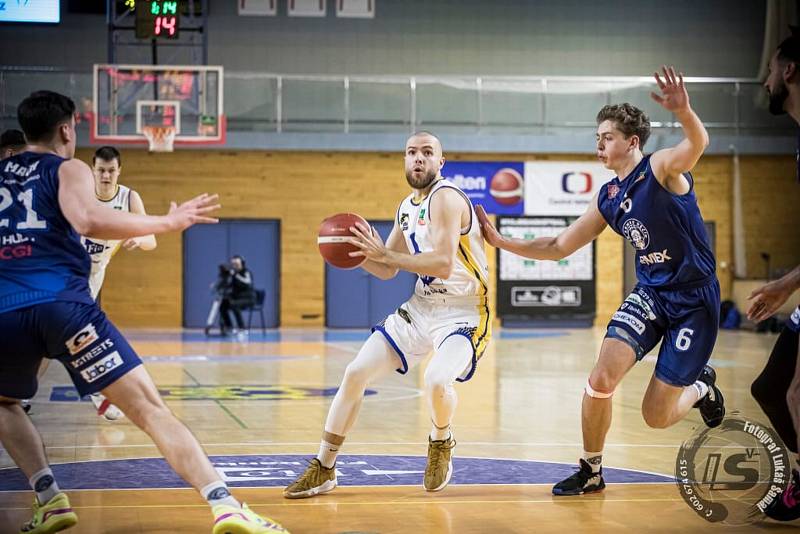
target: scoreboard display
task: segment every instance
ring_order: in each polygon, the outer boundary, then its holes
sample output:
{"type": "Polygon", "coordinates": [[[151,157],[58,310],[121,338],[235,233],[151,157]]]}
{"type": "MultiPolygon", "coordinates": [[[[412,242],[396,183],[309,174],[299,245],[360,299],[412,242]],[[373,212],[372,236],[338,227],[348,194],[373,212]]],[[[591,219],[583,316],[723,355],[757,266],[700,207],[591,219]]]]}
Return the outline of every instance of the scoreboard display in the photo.
{"type": "Polygon", "coordinates": [[[180,24],[180,8],[178,0],[136,0],[135,5],[136,31],[136,37],[142,39],[156,38],[161,39],[178,39],[180,24]]]}

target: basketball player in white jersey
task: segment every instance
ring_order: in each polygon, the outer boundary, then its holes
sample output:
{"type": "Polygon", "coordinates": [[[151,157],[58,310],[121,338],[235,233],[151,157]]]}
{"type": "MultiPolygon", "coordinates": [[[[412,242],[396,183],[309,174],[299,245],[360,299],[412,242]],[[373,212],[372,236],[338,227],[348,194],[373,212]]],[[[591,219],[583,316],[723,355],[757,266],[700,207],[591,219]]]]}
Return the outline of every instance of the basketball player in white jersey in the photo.
{"type": "Polygon", "coordinates": [[[441,177],[440,171],[445,162],[439,138],[427,132],[420,132],[408,138],[405,155],[405,174],[413,192],[400,204],[391,234],[385,245],[374,230],[360,225],[350,229],[356,236],[349,241],[360,249],[350,255],[365,257],[364,269],[382,280],[393,278],[400,269],[418,274],[415,291],[411,298],[372,330],[372,334],[346,369],[342,383],[330,407],[318,455],[300,477],[283,491],[286,498],[304,498],[331,491],[337,486],[335,463],[336,456],[356,418],[367,386],[393,371],[404,374],[433,351],[424,376],[424,390],[432,421],[423,487],[429,491],[440,491],[447,485],[452,474],[452,450],[456,444],[450,426],[457,402],[454,382],[471,378],[490,338],[491,330],[488,303],[488,269],[480,227],[471,203],[461,190],[441,177]]]}
{"type": "MultiPolygon", "coordinates": [[[[96,197],[99,202],[113,209],[141,214],[146,214],[142,199],[136,191],[118,183],[121,170],[121,156],[118,150],[111,146],[104,146],[97,149],[93,157],[93,169],[96,197]]],[[[124,241],[95,239],[90,237],[83,237],[82,241],[90,256],[92,264],[89,284],[92,297],[96,300],[102,287],[107,266],[114,255],[121,248],[128,250],[139,248],[146,251],[155,249],[157,244],[153,234],[141,237],[128,239],[124,241]]],[[[118,408],[108,402],[102,394],[91,394],[91,399],[99,414],[108,420],[115,420],[125,416],[118,408]]]]}

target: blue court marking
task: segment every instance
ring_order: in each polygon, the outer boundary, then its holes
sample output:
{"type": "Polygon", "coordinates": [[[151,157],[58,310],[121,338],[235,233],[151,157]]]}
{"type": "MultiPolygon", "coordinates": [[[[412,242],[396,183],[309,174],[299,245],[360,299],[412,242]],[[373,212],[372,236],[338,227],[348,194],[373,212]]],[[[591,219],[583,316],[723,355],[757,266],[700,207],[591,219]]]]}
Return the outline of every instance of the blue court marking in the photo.
{"type": "MultiPolygon", "coordinates": [[[[339,387],[319,388],[285,385],[231,385],[217,384],[213,385],[193,384],[191,385],[157,385],[159,393],[164,400],[173,401],[235,401],[239,400],[254,401],[301,400],[328,398],[334,397],[339,387]]],[[[81,398],[74,386],[53,386],[48,401],[53,402],[69,402],[88,401],[88,397],[81,398]]],[[[366,389],[364,395],[369,396],[377,395],[378,391],[371,389],[366,389]]]]}
{"type": "Polygon", "coordinates": [[[542,338],[547,338],[568,336],[570,333],[562,332],[538,332],[506,330],[500,330],[499,335],[499,339],[519,339],[542,338]]]}
{"type": "Polygon", "coordinates": [[[329,330],[312,332],[269,330],[264,333],[260,331],[251,331],[246,341],[238,341],[235,337],[207,336],[201,331],[165,332],[148,332],[134,331],[125,333],[125,337],[130,341],[160,341],[208,343],[240,344],[250,342],[270,343],[287,342],[365,341],[370,333],[369,329],[357,330],[329,330]]]}
{"type": "Polygon", "coordinates": [[[230,363],[253,362],[280,361],[288,360],[295,361],[319,359],[319,355],[238,355],[240,356],[212,355],[146,355],[141,357],[147,364],[154,363],[230,363]]]}
{"type": "MultiPolygon", "coordinates": [[[[53,465],[52,469],[61,489],[74,490],[188,488],[161,457],[132,459],[88,461],[53,465]]],[[[490,485],[553,484],[571,475],[577,469],[574,464],[527,460],[455,457],[452,484],[486,484],[490,485]]],[[[337,461],[338,485],[349,486],[420,486],[425,468],[426,458],[421,456],[343,455],[337,461]]],[[[211,456],[212,463],[228,484],[234,487],[282,487],[294,481],[306,468],[310,455],[247,455],[243,456],[211,456]]],[[[674,479],[668,476],[631,470],[604,467],[603,472],[606,483],[673,483],[674,479]]],[[[28,481],[18,468],[0,469],[0,491],[30,491],[28,481]]]]}
{"type": "MultiPolygon", "coordinates": [[[[162,341],[206,343],[240,344],[250,342],[268,343],[291,342],[365,342],[371,333],[369,329],[357,330],[328,330],[313,332],[270,330],[265,333],[252,331],[246,341],[239,341],[235,337],[207,336],[201,331],[167,332],[132,332],[124,334],[129,341],[162,341]]],[[[571,335],[567,332],[537,331],[502,329],[495,335],[501,339],[525,339],[561,337],[571,335]]]]}

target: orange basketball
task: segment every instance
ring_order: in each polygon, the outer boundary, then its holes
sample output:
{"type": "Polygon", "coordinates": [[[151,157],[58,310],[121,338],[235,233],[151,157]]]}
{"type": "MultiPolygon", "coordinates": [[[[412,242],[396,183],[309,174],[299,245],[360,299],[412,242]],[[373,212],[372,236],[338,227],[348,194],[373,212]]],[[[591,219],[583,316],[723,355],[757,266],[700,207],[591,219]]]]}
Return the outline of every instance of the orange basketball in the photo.
{"type": "Polygon", "coordinates": [[[492,178],[490,182],[490,194],[500,205],[514,205],[522,201],[524,193],[523,186],[524,184],[522,176],[515,169],[509,168],[502,168],[492,178]]]}
{"type": "Polygon", "coordinates": [[[332,266],[343,269],[353,269],[359,267],[367,259],[362,256],[351,257],[348,253],[358,251],[358,247],[344,241],[348,237],[356,237],[350,232],[349,228],[359,222],[369,228],[367,221],[359,215],[351,213],[339,213],[325,219],[321,223],[318,234],[318,245],[320,253],[325,261],[332,266]]]}

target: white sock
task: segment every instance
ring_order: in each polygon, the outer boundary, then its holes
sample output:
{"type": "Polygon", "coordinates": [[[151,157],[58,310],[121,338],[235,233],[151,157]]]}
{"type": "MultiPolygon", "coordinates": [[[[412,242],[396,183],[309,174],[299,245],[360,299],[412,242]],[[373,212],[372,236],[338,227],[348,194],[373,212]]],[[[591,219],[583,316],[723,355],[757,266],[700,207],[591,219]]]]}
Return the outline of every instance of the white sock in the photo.
{"type": "Polygon", "coordinates": [[[330,468],[334,466],[339,452],[339,446],[328,442],[322,439],[317,457],[323,467],[330,468]]]}
{"type": "Polygon", "coordinates": [[[593,473],[597,473],[600,471],[602,464],[602,451],[596,452],[591,452],[583,451],[583,458],[591,468],[593,473]]]}
{"type": "Polygon", "coordinates": [[[697,389],[698,393],[698,401],[702,399],[707,395],[709,390],[709,386],[704,382],[698,380],[692,385],[697,389]]]}
{"type": "Polygon", "coordinates": [[[238,508],[241,508],[241,505],[237,499],[233,497],[225,483],[220,480],[211,483],[201,489],[201,494],[207,501],[212,508],[219,505],[226,505],[238,508]]]}
{"type": "Polygon", "coordinates": [[[450,424],[442,428],[438,427],[434,423],[431,430],[430,435],[430,439],[434,441],[444,441],[450,438],[452,434],[451,435],[450,424]]]}
{"type": "Polygon", "coordinates": [[[39,504],[45,504],[60,492],[58,485],[54,478],[52,470],[48,467],[34,474],[29,481],[36,494],[39,504]]]}

